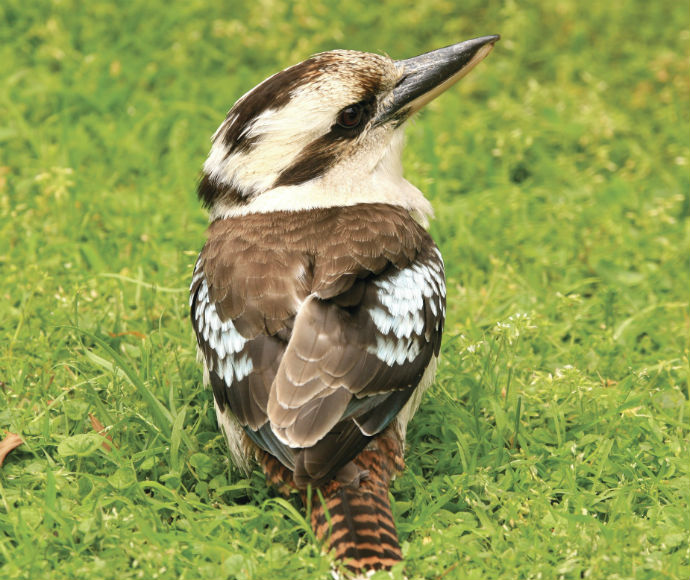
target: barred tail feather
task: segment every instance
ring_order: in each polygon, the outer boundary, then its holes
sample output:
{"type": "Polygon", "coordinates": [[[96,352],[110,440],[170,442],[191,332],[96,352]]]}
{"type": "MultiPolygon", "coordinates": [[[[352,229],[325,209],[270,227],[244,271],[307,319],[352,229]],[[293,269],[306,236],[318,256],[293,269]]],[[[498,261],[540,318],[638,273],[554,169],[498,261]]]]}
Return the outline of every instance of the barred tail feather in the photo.
{"type": "MultiPolygon", "coordinates": [[[[397,436],[384,434],[375,439],[347,465],[339,471],[335,479],[320,487],[300,490],[303,502],[311,512],[311,524],[316,536],[335,552],[335,557],[356,574],[374,570],[389,569],[403,559],[393,518],[389,497],[389,486],[393,475],[403,469],[402,447],[397,436]]],[[[276,458],[265,452],[259,452],[258,457],[269,483],[287,495],[298,488],[294,483],[292,471],[281,464],[276,458]]]]}
{"type": "Polygon", "coordinates": [[[400,456],[391,456],[377,448],[363,451],[353,462],[364,474],[360,481],[349,484],[332,481],[312,496],[311,511],[311,524],[318,538],[327,541],[329,548],[335,551],[335,556],[353,571],[359,573],[369,570],[388,569],[403,559],[393,518],[388,494],[391,477],[402,462],[400,456]]]}
{"type": "Polygon", "coordinates": [[[388,501],[372,491],[357,489],[340,485],[325,501],[325,506],[328,510],[328,517],[319,497],[314,499],[312,511],[312,525],[319,539],[327,539],[329,547],[335,551],[336,558],[344,562],[347,567],[356,572],[371,570],[388,569],[401,560],[402,556],[388,501]]]}

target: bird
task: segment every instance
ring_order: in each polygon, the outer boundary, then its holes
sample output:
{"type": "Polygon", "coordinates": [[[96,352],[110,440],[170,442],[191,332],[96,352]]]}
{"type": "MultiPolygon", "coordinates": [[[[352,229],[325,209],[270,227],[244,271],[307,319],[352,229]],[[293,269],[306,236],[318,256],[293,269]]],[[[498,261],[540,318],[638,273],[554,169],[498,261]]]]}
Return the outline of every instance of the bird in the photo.
{"type": "Polygon", "coordinates": [[[195,264],[190,287],[190,311],[205,383],[211,387],[218,424],[225,436],[233,464],[248,474],[256,464],[265,472],[267,484],[301,496],[316,537],[350,575],[391,568],[403,559],[389,499],[391,479],[403,470],[406,428],[436,372],[445,318],[446,290],[443,257],[427,230],[433,213],[429,200],[404,177],[401,158],[406,120],[464,76],[489,54],[500,36],[492,35],[457,43],[400,61],[374,53],[345,50],[322,52],[272,75],[238,99],[214,134],[198,183],[197,195],[210,214],[206,240],[195,264]]]}

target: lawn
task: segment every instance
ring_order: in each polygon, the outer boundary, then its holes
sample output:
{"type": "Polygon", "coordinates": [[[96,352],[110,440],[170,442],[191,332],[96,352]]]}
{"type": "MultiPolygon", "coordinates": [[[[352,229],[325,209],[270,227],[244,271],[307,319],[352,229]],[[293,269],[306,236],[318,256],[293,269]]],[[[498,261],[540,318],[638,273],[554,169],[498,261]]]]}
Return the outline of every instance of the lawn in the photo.
{"type": "Polygon", "coordinates": [[[203,389],[188,312],[187,290],[196,254],[203,244],[206,217],[194,193],[211,135],[234,100],[268,75],[323,49],[350,48],[406,57],[475,36],[500,33],[503,39],[484,63],[409,125],[405,176],[428,194],[437,212],[431,230],[445,257],[448,283],[448,319],[439,374],[409,430],[407,469],[393,484],[392,499],[406,561],[393,575],[399,579],[687,579],[690,575],[690,416],[688,376],[690,249],[690,14],[684,2],[629,0],[608,3],[552,2],[338,2],[334,0],[237,2],[5,0],[0,5],[0,438],[15,432],[23,441],[0,466],[0,578],[326,579],[331,565],[307,528],[297,498],[287,500],[266,489],[260,472],[245,478],[229,464],[225,443],[217,429],[210,390],[203,389]]]}

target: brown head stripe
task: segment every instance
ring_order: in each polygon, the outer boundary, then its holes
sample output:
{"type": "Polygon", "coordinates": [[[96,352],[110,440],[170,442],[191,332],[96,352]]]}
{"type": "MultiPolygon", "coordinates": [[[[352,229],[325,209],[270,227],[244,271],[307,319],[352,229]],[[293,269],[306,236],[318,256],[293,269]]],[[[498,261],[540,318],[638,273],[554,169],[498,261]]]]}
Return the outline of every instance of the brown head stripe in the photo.
{"type": "Polygon", "coordinates": [[[248,137],[244,132],[252,121],[268,109],[280,109],[288,103],[294,90],[301,85],[312,80],[324,72],[324,68],[330,60],[327,55],[317,55],[275,74],[264,81],[249,93],[231,109],[230,114],[236,115],[235,120],[225,133],[222,140],[228,148],[228,155],[236,151],[249,150],[256,143],[256,139],[248,137]]]}

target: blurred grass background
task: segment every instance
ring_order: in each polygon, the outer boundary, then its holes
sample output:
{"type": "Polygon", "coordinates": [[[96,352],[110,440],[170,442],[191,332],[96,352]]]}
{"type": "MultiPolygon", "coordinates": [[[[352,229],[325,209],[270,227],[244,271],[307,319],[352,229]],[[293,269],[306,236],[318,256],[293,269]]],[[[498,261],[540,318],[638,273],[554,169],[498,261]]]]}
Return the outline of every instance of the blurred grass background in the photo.
{"type": "Polygon", "coordinates": [[[323,49],[350,48],[406,57],[475,36],[499,33],[503,38],[487,61],[409,125],[405,175],[430,196],[438,216],[431,229],[446,258],[449,292],[447,329],[439,378],[410,428],[407,471],[393,485],[394,509],[406,558],[396,578],[687,578],[690,574],[688,371],[690,239],[690,16],[686,2],[627,0],[611,3],[485,1],[279,2],[105,2],[4,0],[0,7],[0,431],[18,432],[25,442],[0,467],[0,578],[325,578],[330,568],[299,514],[299,503],[274,497],[257,473],[245,479],[228,464],[225,446],[215,424],[211,393],[202,388],[187,311],[187,287],[194,258],[203,243],[206,220],[193,191],[212,134],[235,99],[268,75],[323,49]],[[107,427],[108,450],[89,416],[107,427]]]}

